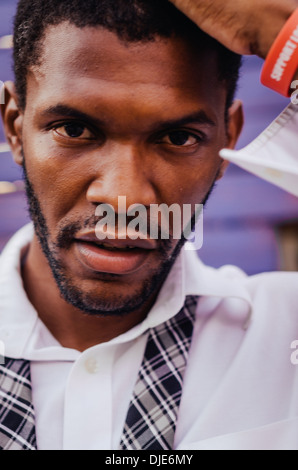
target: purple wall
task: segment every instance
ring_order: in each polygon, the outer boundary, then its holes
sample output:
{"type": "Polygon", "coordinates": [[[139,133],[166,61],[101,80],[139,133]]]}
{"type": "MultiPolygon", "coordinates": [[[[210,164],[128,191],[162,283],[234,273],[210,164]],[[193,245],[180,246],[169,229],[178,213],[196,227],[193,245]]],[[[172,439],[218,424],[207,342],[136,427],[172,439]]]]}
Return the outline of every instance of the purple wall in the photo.
{"type": "MultiPolygon", "coordinates": [[[[280,264],[279,249],[275,232],[277,225],[292,220],[298,219],[298,199],[276,187],[246,172],[235,166],[231,165],[223,180],[219,183],[213,196],[205,211],[204,244],[199,256],[205,261],[213,266],[218,267],[224,264],[234,264],[241,267],[250,274],[266,271],[279,270],[280,264]]],[[[241,148],[248,144],[266,128],[287,105],[289,101],[261,85],[259,81],[260,72],[262,67],[262,60],[255,57],[246,57],[244,63],[237,97],[243,101],[245,113],[245,127],[237,147],[241,148]]]]}
{"type": "MultiPolygon", "coordinates": [[[[226,264],[236,264],[250,274],[279,269],[279,256],[278,247],[274,231],[277,224],[292,219],[298,219],[298,200],[279,189],[231,165],[225,177],[218,185],[205,211],[204,228],[204,244],[199,254],[206,263],[216,267],[226,264]]],[[[238,96],[244,103],[246,118],[245,128],[238,146],[240,148],[247,144],[261,132],[281,111],[287,105],[288,101],[260,85],[259,78],[262,61],[257,58],[246,58],[239,87],[238,96]]],[[[0,196],[0,249],[13,233],[27,221],[26,204],[22,193],[15,193],[0,196]]],[[[11,154],[0,154],[0,181],[14,181],[21,178],[21,171],[12,161],[11,154]]],[[[16,2],[15,0],[1,0],[0,11],[0,37],[11,33],[11,24],[16,2]]],[[[4,81],[12,78],[10,51],[0,50],[0,80],[4,81]]],[[[0,143],[4,140],[3,131],[0,125],[0,143]]]]}

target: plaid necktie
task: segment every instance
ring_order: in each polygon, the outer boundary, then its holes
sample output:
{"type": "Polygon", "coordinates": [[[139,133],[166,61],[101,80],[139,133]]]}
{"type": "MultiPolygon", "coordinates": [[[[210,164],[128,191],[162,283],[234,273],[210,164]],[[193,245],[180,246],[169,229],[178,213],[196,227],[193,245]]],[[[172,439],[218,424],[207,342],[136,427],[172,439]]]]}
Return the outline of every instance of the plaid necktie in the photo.
{"type": "Polygon", "coordinates": [[[153,451],[173,449],[178,413],[181,401],[183,380],[191,344],[196,308],[198,300],[198,296],[188,296],[182,309],[174,318],[150,331],[149,337],[143,361],[130,405],[120,445],[120,450],[149,450],[153,451]]]}
{"type": "Polygon", "coordinates": [[[0,367],[0,450],[36,450],[35,421],[31,390],[30,362],[21,360],[7,359],[4,365],[0,367]]]}

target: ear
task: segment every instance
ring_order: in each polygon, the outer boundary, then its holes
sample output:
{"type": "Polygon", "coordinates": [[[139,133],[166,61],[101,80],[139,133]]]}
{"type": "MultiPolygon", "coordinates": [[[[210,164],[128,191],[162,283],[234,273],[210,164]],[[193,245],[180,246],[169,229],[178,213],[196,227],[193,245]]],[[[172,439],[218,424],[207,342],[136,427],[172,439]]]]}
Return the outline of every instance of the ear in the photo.
{"type": "Polygon", "coordinates": [[[12,82],[6,82],[4,86],[4,104],[1,104],[1,113],[3,121],[4,126],[4,130],[6,138],[10,146],[13,156],[14,160],[17,164],[22,165],[23,160],[22,153],[22,136],[23,116],[23,112],[19,108],[17,102],[17,98],[14,83],[12,82]]]}
{"type": "Polygon", "coordinates": [[[229,114],[229,119],[227,133],[227,141],[226,148],[234,149],[236,145],[242,131],[244,123],[244,114],[242,102],[239,100],[235,100],[228,112],[229,114]]]}
{"type": "MultiPolygon", "coordinates": [[[[229,120],[227,126],[227,139],[226,143],[225,148],[234,149],[237,143],[239,137],[243,128],[244,122],[244,115],[242,102],[239,100],[234,101],[234,102],[229,110],[229,120]]],[[[222,178],[226,170],[229,165],[228,161],[223,160],[219,171],[218,180],[222,178]]]]}

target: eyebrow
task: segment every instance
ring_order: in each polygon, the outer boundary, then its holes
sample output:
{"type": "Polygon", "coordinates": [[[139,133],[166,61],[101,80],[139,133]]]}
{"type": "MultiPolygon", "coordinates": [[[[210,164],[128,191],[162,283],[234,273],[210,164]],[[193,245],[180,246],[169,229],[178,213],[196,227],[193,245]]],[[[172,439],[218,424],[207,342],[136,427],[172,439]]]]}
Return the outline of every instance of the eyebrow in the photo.
{"type": "Polygon", "coordinates": [[[211,127],[216,127],[216,122],[211,119],[211,118],[207,116],[206,112],[202,110],[199,111],[175,120],[159,121],[161,122],[157,123],[157,127],[163,127],[169,128],[182,127],[185,125],[194,123],[196,124],[207,125],[211,127]]]}
{"type": "MultiPolygon", "coordinates": [[[[154,126],[156,128],[175,128],[182,127],[185,125],[194,123],[197,124],[206,125],[212,127],[216,127],[216,123],[211,118],[207,116],[206,112],[202,110],[197,111],[181,118],[170,120],[161,121],[157,122],[154,126]]],[[[87,121],[91,122],[95,125],[100,126],[104,126],[104,121],[93,117],[83,112],[71,107],[61,104],[57,104],[59,105],[52,106],[42,111],[41,116],[43,117],[47,117],[51,116],[56,117],[61,116],[73,118],[83,121],[87,121]]]]}
{"type": "Polygon", "coordinates": [[[58,105],[52,106],[42,111],[41,116],[46,118],[51,117],[49,116],[56,117],[61,116],[74,118],[79,120],[92,122],[97,125],[103,125],[103,121],[99,119],[93,117],[83,112],[71,107],[65,105],[59,104],[58,105]]]}

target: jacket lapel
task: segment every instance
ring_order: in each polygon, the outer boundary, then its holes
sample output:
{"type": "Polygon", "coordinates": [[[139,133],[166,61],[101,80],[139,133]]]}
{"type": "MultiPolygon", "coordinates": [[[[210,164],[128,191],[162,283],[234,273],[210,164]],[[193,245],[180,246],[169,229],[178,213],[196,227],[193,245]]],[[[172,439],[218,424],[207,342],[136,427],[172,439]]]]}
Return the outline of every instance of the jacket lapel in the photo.
{"type": "Polygon", "coordinates": [[[37,450],[35,424],[34,409],[32,403],[30,364],[28,361],[20,360],[6,359],[4,365],[0,365],[0,450],[37,450]]]}

